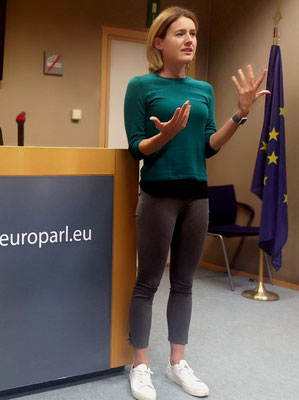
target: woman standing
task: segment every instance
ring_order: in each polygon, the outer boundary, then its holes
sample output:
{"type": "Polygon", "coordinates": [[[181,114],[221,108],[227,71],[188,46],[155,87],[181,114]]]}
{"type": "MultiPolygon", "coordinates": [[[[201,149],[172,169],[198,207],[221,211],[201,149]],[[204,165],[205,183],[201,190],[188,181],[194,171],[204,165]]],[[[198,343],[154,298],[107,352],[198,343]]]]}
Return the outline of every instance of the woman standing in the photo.
{"type": "Polygon", "coordinates": [[[191,79],[186,74],[186,69],[194,57],[197,44],[196,36],[198,25],[196,17],[191,11],[178,7],[170,7],[162,12],[155,20],[149,31],[147,46],[149,74],[133,78],[128,85],[125,101],[125,121],[130,153],[137,159],[144,159],[140,182],[141,190],[136,212],[139,268],[130,308],[130,343],[134,348],[134,360],[130,373],[131,390],[134,397],[141,400],[156,400],[156,392],[152,384],[147,351],[151,324],[152,302],[160,282],[170,247],[171,251],[170,268],[170,293],[167,307],[168,339],[170,343],[170,356],[166,371],[167,377],[182,386],[185,391],[195,396],[206,396],[210,393],[207,385],[197,378],[185,360],[184,351],[187,343],[192,304],[192,288],[193,276],[198,263],[206,235],[208,220],[208,197],[205,159],[214,155],[233,135],[241,124],[245,122],[251,106],[256,100],[268,91],[256,92],[266,75],[266,69],[255,83],[251,66],[247,67],[248,77],[238,70],[241,85],[234,76],[233,82],[238,92],[238,105],[236,113],[217,132],[214,117],[214,97],[212,88],[208,83],[191,79]]]}

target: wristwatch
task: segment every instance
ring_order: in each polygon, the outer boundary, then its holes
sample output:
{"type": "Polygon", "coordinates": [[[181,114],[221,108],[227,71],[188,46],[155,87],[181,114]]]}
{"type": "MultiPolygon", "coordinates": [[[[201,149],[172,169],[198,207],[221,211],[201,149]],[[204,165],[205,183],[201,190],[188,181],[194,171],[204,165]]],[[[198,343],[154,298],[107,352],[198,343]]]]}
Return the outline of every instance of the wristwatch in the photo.
{"type": "Polygon", "coordinates": [[[247,120],[247,117],[241,117],[241,118],[237,116],[239,115],[235,114],[232,117],[233,121],[239,125],[240,125],[244,124],[247,120]]]}

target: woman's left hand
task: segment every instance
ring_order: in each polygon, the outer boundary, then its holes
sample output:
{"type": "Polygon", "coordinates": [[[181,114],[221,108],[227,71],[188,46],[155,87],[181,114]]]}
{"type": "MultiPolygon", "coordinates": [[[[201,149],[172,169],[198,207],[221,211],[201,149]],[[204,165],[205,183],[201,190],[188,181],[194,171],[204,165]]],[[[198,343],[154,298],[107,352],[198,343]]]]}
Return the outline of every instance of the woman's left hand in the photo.
{"type": "Polygon", "coordinates": [[[248,64],[247,69],[248,76],[247,80],[241,68],[238,71],[239,77],[241,81],[241,86],[235,76],[232,77],[232,80],[237,90],[238,94],[238,109],[237,113],[239,117],[243,117],[247,116],[253,103],[262,96],[266,94],[270,94],[269,90],[264,90],[257,92],[258,89],[262,83],[264,79],[267,72],[266,68],[256,82],[254,82],[254,76],[252,66],[248,64]]]}

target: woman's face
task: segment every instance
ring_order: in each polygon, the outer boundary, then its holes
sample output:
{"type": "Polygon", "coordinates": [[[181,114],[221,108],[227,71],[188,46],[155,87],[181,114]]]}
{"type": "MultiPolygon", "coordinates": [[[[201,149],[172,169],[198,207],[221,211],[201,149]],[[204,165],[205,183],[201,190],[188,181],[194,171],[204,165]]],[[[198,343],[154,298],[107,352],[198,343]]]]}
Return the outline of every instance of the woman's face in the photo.
{"type": "Polygon", "coordinates": [[[161,51],[163,61],[164,65],[176,64],[180,64],[184,65],[189,63],[193,60],[196,50],[197,43],[196,34],[196,29],[195,24],[192,19],[184,17],[180,17],[170,25],[167,31],[166,35],[164,39],[159,38],[155,38],[154,44],[157,49],[161,51]]]}

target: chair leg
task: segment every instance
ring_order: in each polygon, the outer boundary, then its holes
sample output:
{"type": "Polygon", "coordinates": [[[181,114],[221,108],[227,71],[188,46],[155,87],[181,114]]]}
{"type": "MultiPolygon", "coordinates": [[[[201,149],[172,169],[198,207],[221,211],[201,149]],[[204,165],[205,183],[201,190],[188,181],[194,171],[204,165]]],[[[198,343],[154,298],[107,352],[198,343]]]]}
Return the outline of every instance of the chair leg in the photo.
{"type": "Polygon", "coordinates": [[[272,275],[270,266],[267,254],[264,252],[263,252],[267,267],[269,279],[270,279],[270,283],[273,285],[272,275]]]}
{"type": "Polygon", "coordinates": [[[224,255],[226,267],[228,275],[230,286],[231,290],[233,291],[235,290],[234,287],[231,276],[230,266],[229,264],[226,250],[223,237],[220,235],[216,235],[220,238],[224,255]]]}

